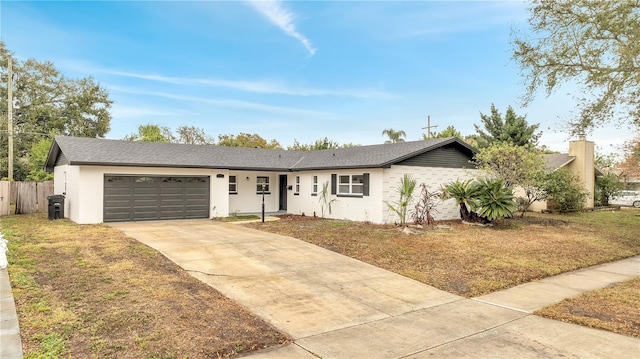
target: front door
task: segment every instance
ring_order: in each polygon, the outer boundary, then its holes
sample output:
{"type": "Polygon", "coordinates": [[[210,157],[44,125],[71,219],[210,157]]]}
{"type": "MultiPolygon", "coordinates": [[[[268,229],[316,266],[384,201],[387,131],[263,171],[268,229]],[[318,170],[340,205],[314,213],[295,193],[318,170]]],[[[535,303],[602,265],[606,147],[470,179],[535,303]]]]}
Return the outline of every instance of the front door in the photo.
{"type": "Polygon", "coordinates": [[[279,178],[279,210],[287,210],[287,175],[280,175],[279,178]]]}

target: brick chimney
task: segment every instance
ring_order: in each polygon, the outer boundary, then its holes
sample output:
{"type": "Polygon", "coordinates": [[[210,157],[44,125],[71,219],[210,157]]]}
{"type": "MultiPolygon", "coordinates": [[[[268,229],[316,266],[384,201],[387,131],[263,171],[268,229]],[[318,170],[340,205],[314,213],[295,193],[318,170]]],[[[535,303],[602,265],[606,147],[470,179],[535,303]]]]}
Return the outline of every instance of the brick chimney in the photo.
{"type": "Polygon", "coordinates": [[[570,141],[569,144],[569,156],[575,156],[575,160],[570,163],[568,167],[571,171],[579,180],[588,194],[585,203],[585,208],[594,208],[595,174],[594,168],[595,166],[594,158],[594,142],[587,141],[585,135],[580,135],[578,140],[570,141]]]}

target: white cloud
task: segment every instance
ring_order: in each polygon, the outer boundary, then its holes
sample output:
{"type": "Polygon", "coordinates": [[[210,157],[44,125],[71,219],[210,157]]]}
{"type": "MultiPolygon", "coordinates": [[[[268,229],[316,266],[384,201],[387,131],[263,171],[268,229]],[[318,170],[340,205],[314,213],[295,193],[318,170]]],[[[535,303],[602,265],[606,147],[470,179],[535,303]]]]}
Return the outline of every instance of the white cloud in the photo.
{"type": "Polygon", "coordinates": [[[317,49],[313,47],[312,43],[296,29],[295,20],[296,15],[291,11],[285,7],[281,0],[269,1],[249,0],[248,3],[271,22],[283,30],[288,35],[300,41],[305,47],[311,56],[312,56],[316,53],[317,49]]]}
{"type": "Polygon", "coordinates": [[[152,74],[137,73],[124,71],[105,69],[93,69],[100,72],[113,75],[184,86],[197,86],[218,87],[256,93],[273,94],[280,94],[296,96],[342,96],[360,98],[366,98],[389,99],[395,96],[383,90],[372,88],[360,88],[333,90],[329,89],[309,88],[292,87],[281,83],[264,81],[235,80],[196,78],[175,77],[152,74]]]}
{"type": "Polygon", "coordinates": [[[156,91],[150,91],[134,89],[115,85],[107,85],[108,89],[116,92],[157,97],[180,101],[203,103],[219,107],[234,108],[246,110],[251,110],[282,115],[295,116],[303,116],[317,118],[327,118],[332,116],[332,114],[318,111],[296,108],[270,105],[254,102],[240,100],[219,98],[217,99],[182,95],[171,93],[156,91]]]}

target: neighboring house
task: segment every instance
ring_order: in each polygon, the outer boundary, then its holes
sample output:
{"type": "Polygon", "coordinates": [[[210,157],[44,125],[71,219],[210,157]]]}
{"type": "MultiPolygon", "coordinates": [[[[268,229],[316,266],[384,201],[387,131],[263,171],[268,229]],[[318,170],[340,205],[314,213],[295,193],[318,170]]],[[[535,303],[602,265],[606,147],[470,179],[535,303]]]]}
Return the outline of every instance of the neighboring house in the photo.
{"type": "MultiPolygon", "coordinates": [[[[577,140],[569,142],[569,154],[548,154],[544,155],[548,169],[552,171],[564,168],[569,170],[576,176],[587,193],[587,197],[584,204],[585,208],[594,208],[595,184],[595,178],[603,174],[601,170],[595,165],[594,143],[585,139],[583,136],[577,140]]],[[[547,209],[547,201],[537,201],[530,206],[529,210],[534,211],[541,211],[547,209]]]]}
{"type": "MultiPolygon", "coordinates": [[[[256,213],[261,211],[263,191],[266,211],[321,216],[319,197],[323,184],[328,183],[333,204],[331,214],[325,209],[325,217],[377,223],[393,222],[396,218],[388,213],[385,202],[397,199],[396,188],[404,173],[412,174],[421,183],[426,183],[432,192],[449,182],[475,177],[476,171],[470,161],[476,152],[474,148],[455,138],[439,139],[306,152],[233,147],[157,143],[69,137],[55,137],[45,165],[46,170],[54,173],[54,192],[66,195],[65,216],[78,223],[96,223],[116,221],[225,217],[233,214],[256,213]]],[[[458,208],[453,200],[447,200],[437,208],[436,219],[459,219],[458,208]]]]}

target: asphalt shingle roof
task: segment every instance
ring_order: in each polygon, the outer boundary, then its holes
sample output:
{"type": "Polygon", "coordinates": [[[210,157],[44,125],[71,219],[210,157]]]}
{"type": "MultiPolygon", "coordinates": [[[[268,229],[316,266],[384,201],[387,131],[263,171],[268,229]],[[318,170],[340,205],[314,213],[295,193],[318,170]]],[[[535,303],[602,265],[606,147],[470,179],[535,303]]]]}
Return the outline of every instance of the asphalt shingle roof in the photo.
{"type": "Polygon", "coordinates": [[[378,167],[384,167],[456,141],[473,153],[475,149],[454,138],[436,139],[429,140],[314,151],[308,152],[208,145],[193,145],[158,143],[59,136],[55,138],[44,168],[51,172],[61,151],[70,165],[102,165],[125,166],[198,168],[214,168],[256,170],[291,171],[297,170],[378,167]]]}
{"type": "Polygon", "coordinates": [[[546,161],[547,168],[554,170],[563,167],[571,162],[575,159],[575,156],[571,156],[567,154],[545,154],[544,157],[546,161]]]}

